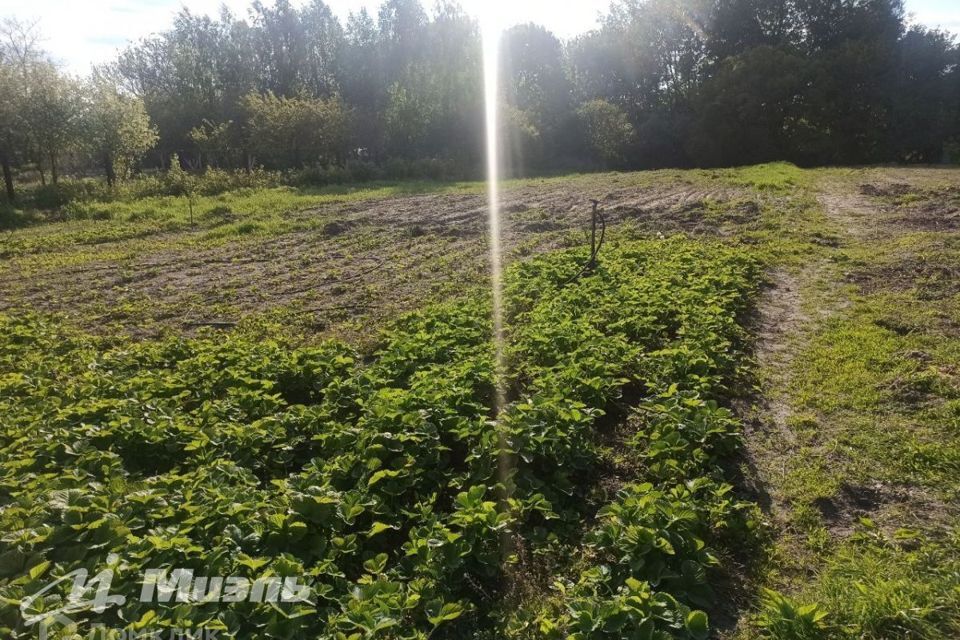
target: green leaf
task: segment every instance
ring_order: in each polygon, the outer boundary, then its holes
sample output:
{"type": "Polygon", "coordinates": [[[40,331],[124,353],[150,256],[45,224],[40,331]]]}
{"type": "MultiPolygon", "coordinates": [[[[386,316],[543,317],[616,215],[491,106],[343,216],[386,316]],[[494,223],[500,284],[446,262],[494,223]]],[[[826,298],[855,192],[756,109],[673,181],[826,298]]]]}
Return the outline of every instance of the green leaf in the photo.
{"type": "Polygon", "coordinates": [[[383,469],[373,474],[368,481],[368,486],[372,487],[385,478],[394,478],[402,474],[404,472],[400,471],[387,469],[383,469]]]}
{"type": "Polygon", "coordinates": [[[694,610],[687,615],[685,623],[686,629],[695,640],[706,640],[709,631],[707,614],[702,611],[694,610]]]}
{"type": "Polygon", "coordinates": [[[157,613],[153,610],[149,610],[143,614],[140,619],[132,624],[133,628],[138,630],[144,628],[157,618],[157,613]]]}
{"type": "Polygon", "coordinates": [[[244,554],[240,554],[238,561],[239,565],[245,566],[255,571],[269,563],[269,559],[263,558],[254,558],[244,554]]]}
{"type": "Polygon", "coordinates": [[[376,556],[364,562],[364,569],[369,573],[375,575],[383,573],[389,558],[386,553],[381,553],[376,556]]]}
{"type": "Polygon", "coordinates": [[[431,615],[428,610],[428,619],[430,623],[436,627],[446,621],[457,619],[463,614],[464,610],[463,606],[458,603],[444,603],[437,612],[431,615]]]}
{"type": "Polygon", "coordinates": [[[43,561],[30,569],[28,573],[29,578],[33,580],[39,577],[45,573],[51,565],[51,561],[43,561]]]}
{"type": "Polygon", "coordinates": [[[383,532],[387,530],[395,530],[399,528],[399,527],[381,522],[378,521],[373,524],[371,528],[367,534],[367,538],[371,538],[378,535],[383,532]]]}

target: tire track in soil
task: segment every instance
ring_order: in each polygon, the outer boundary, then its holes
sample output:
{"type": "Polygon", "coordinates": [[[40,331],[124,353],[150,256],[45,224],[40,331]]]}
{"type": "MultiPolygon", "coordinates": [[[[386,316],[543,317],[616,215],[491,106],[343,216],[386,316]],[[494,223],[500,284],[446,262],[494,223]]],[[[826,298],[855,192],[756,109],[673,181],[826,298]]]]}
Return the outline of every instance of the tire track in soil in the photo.
{"type": "MultiPolygon", "coordinates": [[[[775,489],[785,483],[790,458],[798,452],[798,439],[789,422],[796,412],[789,397],[794,360],[803,352],[820,323],[852,303],[840,291],[842,283],[827,254],[815,254],[813,260],[794,272],[779,268],[768,275],[768,286],[761,296],[752,329],[755,336],[754,356],[760,379],[760,391],[753,408],[741,407],[744,423],[745,488],[753,494],[776,526],[785,526],[790,508],[788,501],[775,489]],[[812,318],[803,308],[812,294],[821,303],[812,318]]],[[[818,202],[827,219],[837,228],[841,247],[866,240],[873,233],[864,223],[876,216],[876,208],[848,182],[825,177],[815,187],[818,202]]]]}
{"type": "MultiPolygon", "coordinates": [[[[778,270],[768,275],[769,285],[761,297],[753,329],[756,340],[754,354],[760,379],[760,397],[752,399],[756,407],[738,411],[744,419],[744,487],[760,505],[774,527],[774,535],[787,543],[798,534],[791,531],[791,503],[781,489],[789,473],[805,463],[797,458],[803,445],[789,423],[797,411],[789,397],[795,360],[802,354],[823,322],[854,303],[845,287],[844,273],[828,253],[817,253],[811,261],[796,271],[778,270]]],[[[862,247],[896,237],[910,229],[891,220],[882,202],[873,199],[861,191],[860,181],[867,177],[882,184],[891,182],[894,176],[886,172],[872,171],[843,177],[825,175],[814,187],[820,208],[841,239],[840,247],[862,247]]],[[[907,486],[869,483],[865,486],[847,487],[830,504],[835,510],[824,522],[832,535],[843,539],[850,534],[863,504],[878,508],[889,502],[908,502],[921,510],[942,511],[943,507],[923,491],[907,486]]],[[[918,184],[928,178],[922,174],[914,175],[900,172],[895,179],[918,184]]]]}

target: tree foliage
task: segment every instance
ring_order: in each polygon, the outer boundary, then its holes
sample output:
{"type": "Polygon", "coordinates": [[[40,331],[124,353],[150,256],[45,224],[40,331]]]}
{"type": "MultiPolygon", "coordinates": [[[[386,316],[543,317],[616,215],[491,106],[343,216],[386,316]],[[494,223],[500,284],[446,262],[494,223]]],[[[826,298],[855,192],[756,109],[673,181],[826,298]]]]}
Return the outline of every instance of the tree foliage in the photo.
{"type": "Polygon", "coordinates": [[[586,139],[590,149],[600,161],[606,164],[615,166],[624,162],[627,150],[634,141],[635,132],[625,112],[619,107],[603,99],[594,99],[581,106],[578,113],[583,125],[586,139]]]}
{"type": "MultiPolygon", "coordinates": [[[[938,161],[955,156],[960,143],[960,51],[952,34],[909,25],[900,0],[616,0],[595,30],[564,43],[538,24],[519,25],[504,32],[501,45],[501,123],[508,163],[514,173],[598,167],[712,166],[788,160],[801,164],[938,161]]],[[[187,168],[329,168],[363,161],[388,166],[438,160],[458,175],[478,175],[483,168],[482,48],[478,24],[454,2],[441,2],[428,13],[418,0],[386,0],[375,14],[362,10],[340,21],[324,1],[260,0],[241,18],[225,10],[213,18],[181,9],[168,29],[127,47],[96,81],[83,84],[60,73],[36,45],[36,31],[8,19],[0,32],[0,160],[6,169],[55,169],[59,157],[99,148],[98,165],[107,146],[125,173],[139,159],[162,168],[175,152],[187,168]],[[89,123],[129,119],[125,141],[106,141],[107,129],[89,123]]]]}
{"type": "Polygon", "coordinates": [[[108,183],[112,185],[117,176],[126,177],[147,151],[154,146],[158,138],[156,130],[152,125],[143,103],[139,98],[119,92],[114,85],[101,79],[94,79],[88,90],[89,102],[86,112],[86,141],[90,152],[102,163],[108,183]]]}
{"type": "Polygon", "coordinates": [[[244,98],[243,104],[246,114],[248,147],[260,151],[265,162],[273,166],[299,167],[307,164],[336,161],[342,152],[347,130],[348,115],[342,101],[337,97],[324,99],[301,96],[286,98],[269,92],[265,94],[252,93],[244,98]]]}
{"type": "Polygon", "coordinates": [[[23,113],[20,119],[28,142],[27,155],[40,167],[42,180],[44,178],[43,165],[48,161],[53,183],[58,181],[58,158],[66,151],[77,146],[81,138],[81,124],[83,107],[79,82],[73,78],[59,73],[51,63],[44,61],[28,66],[24,72],[24,89],[20,95],[23,113]]]}

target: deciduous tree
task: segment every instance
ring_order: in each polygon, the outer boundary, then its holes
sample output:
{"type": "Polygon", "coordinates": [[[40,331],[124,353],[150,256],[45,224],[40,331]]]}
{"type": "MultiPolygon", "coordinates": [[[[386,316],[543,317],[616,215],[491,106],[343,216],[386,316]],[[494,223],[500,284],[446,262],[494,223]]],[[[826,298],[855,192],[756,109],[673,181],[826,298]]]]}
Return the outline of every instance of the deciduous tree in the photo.
{"type": "Polygon", "coordinates": [[[616,105],[601,99],[595,99],[584,104],[578,110],[587,142],[597,159],[607,166],[617,166],[625,161],[630,146],[634,141],[635,131],[625,112],[616,105]]]}
{"type": "Polygon", "coordinates": [[[281,168],[298,167],[316,163],[334,163],[344,157],[349,115],[341,99],[337,96],[326,100],[304,96],[286,98],[269,92],[264,94],[249,94],[244,100],[249,146],[257,155],[272,166],[281,168]]]}
{"type": "Polygon", "coordinates": [[[87,145],[93,156],[101,162],[108,184],[112,187],[118,178],[126,178],[147,151],[155,145],[158,138],[156,130],[151,123],[142,100],[119,90],[114,84],[103,78],[94,78],[88,88],[89,102],[85,116],[85,133],[87,145]]]}

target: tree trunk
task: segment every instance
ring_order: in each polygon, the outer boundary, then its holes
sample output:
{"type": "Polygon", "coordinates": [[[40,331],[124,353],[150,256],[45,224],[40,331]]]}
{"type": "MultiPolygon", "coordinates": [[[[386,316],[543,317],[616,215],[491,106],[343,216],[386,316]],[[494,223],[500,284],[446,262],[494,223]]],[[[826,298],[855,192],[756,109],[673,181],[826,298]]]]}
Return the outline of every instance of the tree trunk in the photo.
{"type": "Polygon", "coordinates": [[[112,156],[109,154],[105,154],[104,159],[104,166],[108,187],[113,188],[115,184],[116,178],[112,156]]]}
{"type": "Polygon", "coordinates": [[[8,202],[13,203],[16,196],[11,168],[8,156],[4,153],[0,158],[0,164],[2,164],[2,170],[6,193],[8,202]]]}
{"type": "Polygon", "coordinates": [[[51,173],[51,177],[53,185],[58,185],[57,159],[55,154],[51,153],[50,156],[51,173]]]}
{"type": "Polygon", "coordinates": [[[40,176],[42,186],[46,186],[46,175],[42,165],[42,162],[38,161],[37,166],[40,176]]]}

